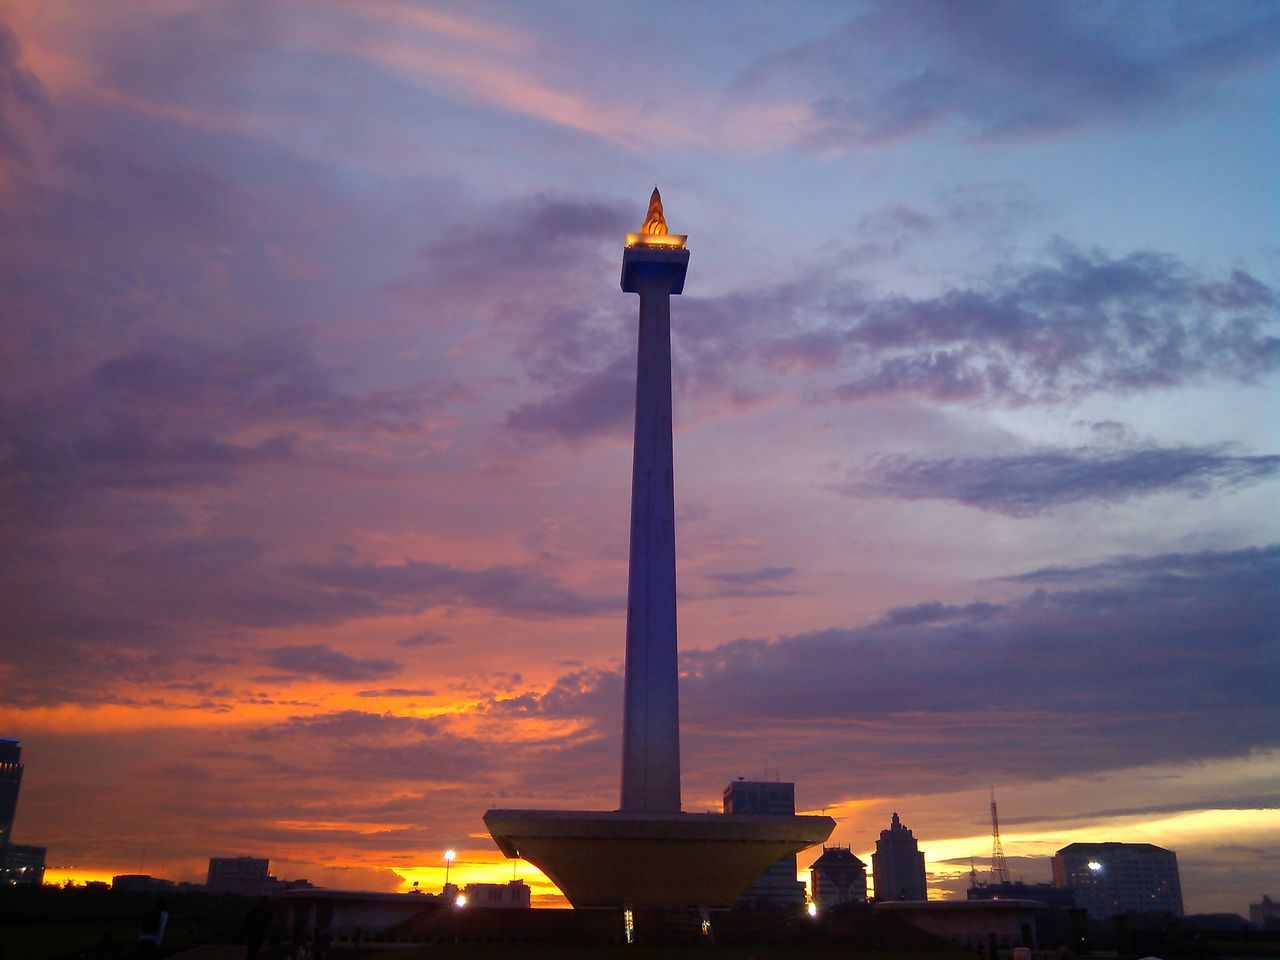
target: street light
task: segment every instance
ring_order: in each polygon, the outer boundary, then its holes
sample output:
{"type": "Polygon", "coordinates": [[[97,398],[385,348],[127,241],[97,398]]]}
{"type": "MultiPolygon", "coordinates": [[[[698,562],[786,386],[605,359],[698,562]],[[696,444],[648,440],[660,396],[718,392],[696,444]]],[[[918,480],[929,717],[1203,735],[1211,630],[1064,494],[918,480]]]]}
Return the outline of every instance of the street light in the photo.
{"type": "Polygon", "coordinates": [[[446,866],[445,887],[447,888],[449,884],[449,875],[451,864],[456,858],[456,851],[449,849],[444,852],[444,858],[446,866]]]}

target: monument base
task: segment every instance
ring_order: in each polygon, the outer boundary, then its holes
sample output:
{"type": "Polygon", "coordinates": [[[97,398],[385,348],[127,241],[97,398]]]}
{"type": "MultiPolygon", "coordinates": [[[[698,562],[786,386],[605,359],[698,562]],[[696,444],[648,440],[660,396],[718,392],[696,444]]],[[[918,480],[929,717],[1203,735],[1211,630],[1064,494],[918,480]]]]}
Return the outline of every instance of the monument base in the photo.
{"type": "Polygon", "coordinates": [[[778,859],[827,840],[836,823],[828,816],[801,816],[524,810],[494,810],[485,812],[484,821],[499,848],[509,858],[523,858],[543,870],[575,908],[600,907],[644,909],[730,908],[750,884],[778,859]]]}

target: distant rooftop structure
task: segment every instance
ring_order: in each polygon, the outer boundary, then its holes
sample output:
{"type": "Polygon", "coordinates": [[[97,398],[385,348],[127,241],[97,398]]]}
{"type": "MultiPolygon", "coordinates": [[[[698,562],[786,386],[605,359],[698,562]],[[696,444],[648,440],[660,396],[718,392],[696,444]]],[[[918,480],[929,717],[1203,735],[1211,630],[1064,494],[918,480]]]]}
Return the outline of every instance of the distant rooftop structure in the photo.
{"type": "Polygon", "coordinates": [[[1249,918],[1252,923],[1261,929],[1268,930],[1280,930],[1280,902],[1273,901],[1268,895],[1264,895],[1259,903],[1249,905],[1249,918]]]}
{"type": "Polygon", "coordinates": [[[504,884],[481,882],[468,884],[462,891],[467,908],[512,909],[529,909],[531,905],[531,889],[522,879],[515,879],[504,884]]]}
{"type": "Polygon", "coordinates": [[[1039,902],[1053,907],[1064,908],[1076,907],[1074,894],[1071,889],[1058,887],[1049,883],[1027,883],[1020,880],[994,883],[976,883],[967,890],[967,900],[1023,900],[1039,902]]]}

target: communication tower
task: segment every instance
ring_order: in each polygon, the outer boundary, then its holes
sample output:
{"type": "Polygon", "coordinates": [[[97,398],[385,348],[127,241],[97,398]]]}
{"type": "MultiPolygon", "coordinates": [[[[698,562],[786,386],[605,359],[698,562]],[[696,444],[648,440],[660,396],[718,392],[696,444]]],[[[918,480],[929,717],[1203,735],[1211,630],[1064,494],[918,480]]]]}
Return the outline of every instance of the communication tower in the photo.
{"type": "Polygon", "coordinates": [[[997,807],[993,788],[991,788],[991,804],[990,802],[993,843],[991,865],[991,875],[993,883],[1010,883],[1010,876],[1000,836],[997,807]]]}

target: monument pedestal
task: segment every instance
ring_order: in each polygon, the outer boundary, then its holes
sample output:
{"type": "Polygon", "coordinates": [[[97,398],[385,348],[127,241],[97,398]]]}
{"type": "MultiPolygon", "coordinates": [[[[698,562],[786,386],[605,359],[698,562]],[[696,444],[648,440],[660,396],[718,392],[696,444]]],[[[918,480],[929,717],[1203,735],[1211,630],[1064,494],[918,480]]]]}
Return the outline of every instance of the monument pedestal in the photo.
{"type": "Polygon", "coordinates": [[[796,816],[524,810],[488,810],[483,820],[505,856],[525,859],[544,871],[575,908],[599,907],[643,909],[703,907],[722,910],[732,907],[746,887],[778,859],[826,840],[835,826],[828,816],[796,816]]]}

